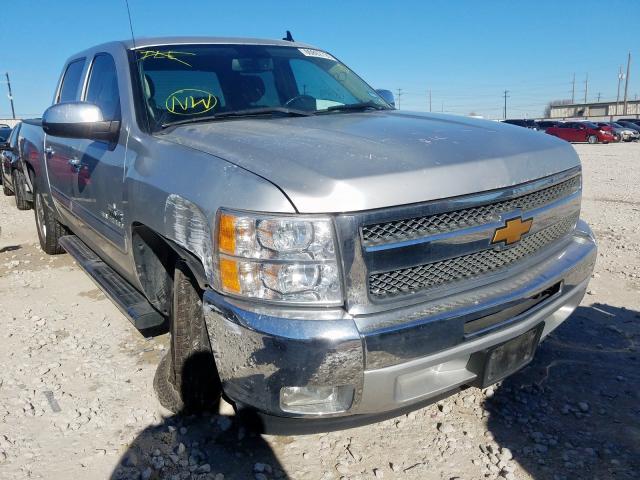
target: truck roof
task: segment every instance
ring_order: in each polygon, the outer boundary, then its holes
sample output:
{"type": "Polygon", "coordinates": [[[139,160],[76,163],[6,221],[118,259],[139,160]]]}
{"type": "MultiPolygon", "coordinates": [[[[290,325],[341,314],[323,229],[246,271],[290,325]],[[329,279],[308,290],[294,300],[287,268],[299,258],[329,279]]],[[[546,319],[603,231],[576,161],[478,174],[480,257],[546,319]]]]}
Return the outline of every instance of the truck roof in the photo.
{"type": "Polygon", "coordinates": [[[257,45],[270,45],[300,47],[307,48],[314,47],[308,44],[283,40],[265,39],[238,37],[189,36],[162,36],[158,37],[150,37],[136,38],[134,48],[134,42],[130,39],[117,42],[109,42],[92,48],[102,47],[110,44],[117,43],[124,45],[125,49],[141,48],[145,48],[153,46],[166,45],[197,44],[234,44],[257,45]]]}

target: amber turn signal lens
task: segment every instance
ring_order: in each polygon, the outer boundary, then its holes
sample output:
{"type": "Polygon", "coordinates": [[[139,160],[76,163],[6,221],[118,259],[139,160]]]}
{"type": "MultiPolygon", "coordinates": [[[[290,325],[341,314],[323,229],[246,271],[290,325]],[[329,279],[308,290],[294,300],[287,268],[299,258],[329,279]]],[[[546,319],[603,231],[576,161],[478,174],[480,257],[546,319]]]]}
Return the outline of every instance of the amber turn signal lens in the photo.
{"type": "Polygon", "coordinates": [[[224,258],[220,258],[220,278],[223,289],[233,293],[240,293],[241,289],[237,261],[224,258]]]}
{"type": "Polygon", "coordinates": [[[219,221],[218,247],[221,252],[231,254],[235,254],[235,217],[227,214],[221,214],[219,221]]]}

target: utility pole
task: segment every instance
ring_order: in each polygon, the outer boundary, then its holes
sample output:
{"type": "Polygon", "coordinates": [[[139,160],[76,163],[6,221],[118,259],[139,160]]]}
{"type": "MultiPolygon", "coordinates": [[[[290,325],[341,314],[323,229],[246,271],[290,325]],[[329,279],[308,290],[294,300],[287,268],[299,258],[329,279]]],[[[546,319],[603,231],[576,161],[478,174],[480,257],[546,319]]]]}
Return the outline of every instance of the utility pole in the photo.
{"type": "Polygon", "coordinates": [[[444,113],[444,103],[442,100],[441,109],[441,113],[444,113]]]}
{"type": "Polygon", "coordinates": [[[588,73],[586,74],[585,85],[584,102],[585,105],[587,103],[588,91],[588,73]]]}
{"type": "Polygon", "coordinates": [[[600,102],[601,96],[601,92],[598,92],[597,97],[597,102],[600,102]]]}
{"type": "Polygon", "coordinates": [[[429,100],[429,112],[432,112],[432,92],[430,88],[428,92],[429,100]]]}
{"type": "Polygon", "coordinates": [[[400,109],[401,105],[402,88],[398,88],[397,91],[397,102],[398,110],[400,109]]]}
{"type": "Polygon", "coordinates": [[[572,104],[575,104],[575,72],[573,75],[572,85],[572,89],[571,98],[572,104]]]}
{"type": "Polygon", "coordinates": [[[623,73],[622,72],[622,66],[620,66],[619,69],[618,78],[618,82],[617,93],[616,102],[615,115],[620,115],[619,110],[620,87],[620,86],[622,78],[625,78],[623,73]]]}
{"type": "Polygon", "coordinates": [[[627,107],[628,89],[628,85],[630,72],[631,56],[631,52],[629,52],[628,55],[627,67],[625,83],[624,98],[623,116],[627,114],[627,107]]]}
{"type": "Polygon", "coordinates": [[[509,98],[508,94],[509,92],[508,90],[504,90],[504,110],[503,112],[504,120],[508,119],[507,118],[507,98],[509,98]]]}
{"type": "Polygon", "coordinates": [[[6,71],[6,75],[8,90],[8,96],[10,101],[12,113],[12,118],[15,119],[15,114],[14,103],[12,93],[10,80],[8,71],[7,73],[6,71]]]}

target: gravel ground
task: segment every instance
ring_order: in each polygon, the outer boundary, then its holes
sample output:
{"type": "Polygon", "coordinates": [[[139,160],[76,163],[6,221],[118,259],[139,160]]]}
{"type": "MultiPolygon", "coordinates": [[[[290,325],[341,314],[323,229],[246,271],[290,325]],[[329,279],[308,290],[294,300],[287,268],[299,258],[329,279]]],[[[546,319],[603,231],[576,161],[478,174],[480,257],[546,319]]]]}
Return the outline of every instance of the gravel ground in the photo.
{"type": "Polygon", "coordinates": [[[67,256],[48,257],[37,246],[32,211],[16,211],[12,197],[0,197],[0,339],[0,479],[94,479],[269,479],[273,478],[338,479],[400,478],[413,479],[509,479],[640,478],[640,373],[638,358],[640,307],[640,160],[640,144],[575,145],[583,161],[585,186],[583,212],[599,238],[600,254],[590,290],[576,313],[542,344],[533,364],[499,385],[483,391],[471,388],[434,405],[382,423],[339,432],[295,437],[257,436],[236,423],[228,405],[221,405],[220,414],[202,418],[174,416],[160,407],[151,388],[155,367],[167,346],[167,335],[144,339],[67,256]]]}

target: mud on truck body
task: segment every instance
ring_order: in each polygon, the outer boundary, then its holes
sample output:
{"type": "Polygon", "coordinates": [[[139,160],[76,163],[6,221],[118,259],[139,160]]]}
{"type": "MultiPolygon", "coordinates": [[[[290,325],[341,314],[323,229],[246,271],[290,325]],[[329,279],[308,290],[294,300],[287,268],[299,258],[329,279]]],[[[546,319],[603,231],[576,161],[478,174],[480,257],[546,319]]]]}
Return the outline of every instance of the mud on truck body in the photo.
{"type": "Polygon", "coordinates": [[[370,422],[416,408],[466,386],[490,385],[529,363],[539,342],[571,314],[583,297],[597,256],[593,233],[580,217],[582,181],[579,158],[570,145],[549,135],[498,123],[453,116],[399,111],[331,54],[309,45],[285,41],[208,38],[159,38],[103,44],[72,56],[64,68],[53,102],[40,121],[25,121],[20,133],[42,153],[25,160],[33,181],[35,214],[41,245],[47,253],[69,252],[140,330],[169,327],[172,345],[156,372],[155,385],[161,403],[174,411],[206,409],[222,394],[241,411],[256,413],[270,432],[328,430],[370,422]]]}

